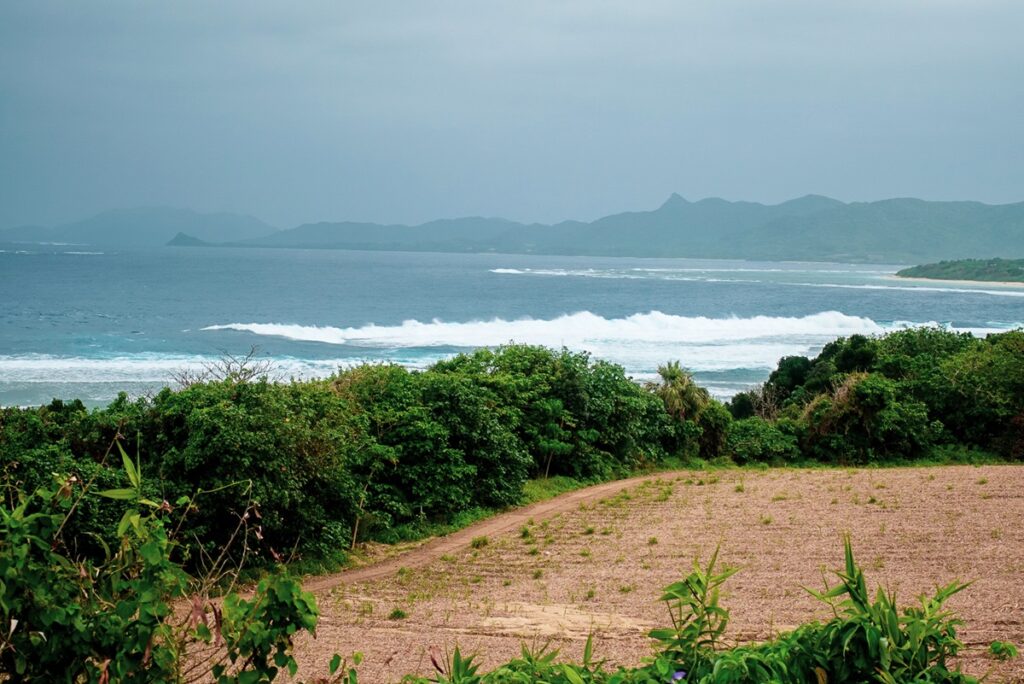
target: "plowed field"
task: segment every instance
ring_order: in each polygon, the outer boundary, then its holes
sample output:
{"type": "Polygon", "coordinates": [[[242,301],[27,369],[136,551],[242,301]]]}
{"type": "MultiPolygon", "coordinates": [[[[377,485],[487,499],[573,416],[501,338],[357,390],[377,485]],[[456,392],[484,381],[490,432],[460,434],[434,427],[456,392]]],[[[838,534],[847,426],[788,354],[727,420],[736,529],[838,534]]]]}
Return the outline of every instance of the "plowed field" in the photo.
{"type": "Polygon", "coordinates": [[[578,659],[588,634],[594,634],[596,655],[614,664],[636,664],[651,653],[647,630],[666,624],[666,608],[657,601],[661,588],[687,574],[695,558],[704,560],[720,545],[720,563],[743,568],[726,584],[723,601],[733,617],[727,635],[732,642],[765,640],[806,620],[830,618],[829,608],[810,597],[802,587],[821,588],[824,575],[842,564],[841,534],[848,531],[870,584],[894,589],[902,604],[955,579],[974,582],[949,604],[966,622],[959,632],[967,647],[962,668],[978,676],[992,670],[991,682],[1024,682],[1024,658],[1000,664],[987,656],[987,645],[996,638],[1024,646],[1024,466],[954,467],[927,468],[678,472],[599,486],[497,517],[368,567],[306,583],[317,592],[323,614],[317,638],[300,643],[299,658],[306,675],[322,670],[333,652],[363,651],[360,682],[396,682],[404,673],[431,673],[429,649],[477,652],[484,665],[493,665],[518,654],[522,643],[560,648],[564,657],[578,659]]]}

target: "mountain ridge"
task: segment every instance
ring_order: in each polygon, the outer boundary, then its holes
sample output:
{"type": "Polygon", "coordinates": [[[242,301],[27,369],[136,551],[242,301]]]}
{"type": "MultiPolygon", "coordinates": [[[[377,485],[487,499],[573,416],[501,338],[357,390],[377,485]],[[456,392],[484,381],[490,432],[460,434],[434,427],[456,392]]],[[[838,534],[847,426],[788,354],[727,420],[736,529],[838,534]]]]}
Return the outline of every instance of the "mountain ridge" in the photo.
{"type": "Polygon", "coordinates": [[[323,221],[277,230],[255,218],[230,214],[200,214],[186,210],[118,210],[53,229],[9,229],[0,232],[0,242],[28,233],[99,245],[127,239],[126,246],[172,245],[450,252],[482,252],[596,256],[727,258],[895,263],[916,263],[961,258],[1017,257],[1024,254],[1024,202],[994,205],[971,201],[930,201],[907,197],[849,203],[812,193],[774,205],[712,198],[691,201],[675,192],[653,210],[620,212],[587,222],[568,220],[553,224],[523,223],[497,217],[477,216],[435,220],[415,225],[346,221],[323,221]],[[90,242],[85,239],[98,234],[107,242],[90,242]],[[146,222],[155,223],[157,228],[140,228],[146,222]]]}

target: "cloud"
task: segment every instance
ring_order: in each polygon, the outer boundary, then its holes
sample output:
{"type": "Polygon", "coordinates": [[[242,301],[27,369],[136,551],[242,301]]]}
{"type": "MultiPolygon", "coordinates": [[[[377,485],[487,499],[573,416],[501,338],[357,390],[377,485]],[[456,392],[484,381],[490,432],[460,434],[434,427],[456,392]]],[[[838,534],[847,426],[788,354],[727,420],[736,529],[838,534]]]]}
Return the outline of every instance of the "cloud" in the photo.
{"type": "Polygon", "coordinates": [[[1020,199],[1022,140],[1016,123],[1024,95],[1015,85],[1024,61],[1016,30],[1024,21],[1024,6],[1011,2],[895,1],[841,2],[722,0],[713,3],[561,1],[479,2],[220,2],[216,3],[42,2],[0,5],[0,225],[66,220],[112,206],[154,203],[251,212],[283,226],[305,220],[348,218],[405,222],[473,212],[549,221],[654,205],[670,192],[772,201],[813,191],[858,200],[898,195],[1007,201],[1020,199]]]}

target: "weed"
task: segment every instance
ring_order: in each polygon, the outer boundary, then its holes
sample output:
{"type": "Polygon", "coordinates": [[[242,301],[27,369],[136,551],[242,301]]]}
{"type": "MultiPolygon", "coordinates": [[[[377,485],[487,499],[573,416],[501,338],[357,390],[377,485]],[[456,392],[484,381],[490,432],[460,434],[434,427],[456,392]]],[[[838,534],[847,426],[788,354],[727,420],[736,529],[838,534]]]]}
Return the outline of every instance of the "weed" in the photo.
{"type": "Polygon", "coordinates": [[[591,555],[591,551],[587,548],[583,548],[579,553],[580,556],[585,558],[589,558],[591,555]]]}
{"type": "Polygon", "coordinates": [[[984,477],[980,478],[976,481],[977,486],[978,485],[984,485],[988,483],[988,479],[984,477]]]}
{"type": "Polygon", "coordinates": [[[647,543],[652,546],[658,544],[658,538],[653,536],[649,538],[647,543]]]}
{"type": "Polygon", "coordinates": [[[1017,647],[1012,643],[998,640],[992,642],[989,647],[989,652],[995,659],[1003,661],[1012,659],[1018,657],[1019,653],[1017,647]]]}
{"type": "Polygon", "coordinates": [[[396,607],[389,613],[388,618],[390,620],[399,620],[407,618],[407,613],[403,610],[396,607]]]}
{"type": "Polygon", "coordinates": [[[630,593],[635,590],[635,585],[623,585],[618,588],[619,593],[626,594],[630,593]]]}
{"type": "Polygon", "coordinates": [[[742,493],[745,491],[745,487],[743,482],[742,481],[735,485],[734,490],[737,493],[742,493]]]}
{"type": "Polygon", "coordinates": [[[489,542],[488,537],[484,536],[472,538],[470,545],[472,549],[480,549],[487,546],[489,542]]]}
{"type": "Polygon", "coordinates": [[[586,595],[585,600],[591,600],[595,598],[596,593],[594,589],[590,588],[587,592],[586,595]]]}
{"type": "Polygon", "coordinates": [[[773,521],[772,517],[767,515],[763,515],[758,519],[762,525],[770,525],[773,521]]]}
{"type": "Polygon", "coordinates": [[[534,580],[538,580],[542,578],[543,576],[543,570],[539,569],[537,569],[533,572],[532,577],[534,580]]]}
{"type": "Polygon", "coordinates": [[[588,526],[583,530],[582,534],[585,535],[590,535],[594,534],[595,530],[593,526],[588,526]]]}

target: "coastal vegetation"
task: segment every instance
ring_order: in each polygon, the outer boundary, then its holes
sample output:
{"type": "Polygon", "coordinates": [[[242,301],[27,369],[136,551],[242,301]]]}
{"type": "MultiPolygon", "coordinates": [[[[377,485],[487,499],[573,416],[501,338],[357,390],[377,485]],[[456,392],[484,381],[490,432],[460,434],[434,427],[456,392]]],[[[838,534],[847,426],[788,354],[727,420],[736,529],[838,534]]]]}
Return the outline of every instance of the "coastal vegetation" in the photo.
{"type": "MultiPolygon", "coordinates": [[[[286,560],[308,569],[336,568],[363,539],[391,542],[418,537],[523,501],[548,487],[551,491],[685,462],[857,465],[981,459],[1024,460],[1024,331],[982,337],[923,327],[875,338],[856,335],[830,343],[815,358],[785,357],[763,385],[722,404],[697,385],[678,362],[661,367],[659,381],[638,385],[620,367],[577,352],[516,344],[459,355],[419,372],[388,364],[363,364],[322,380],[283,383],[235,365],[211,376],[182,377],[185,386],[134,400],[124,394],[105,408],[89,410],[78,401],[0,410],[0,453],[5,499],[0,565],[0,617],[10,628],[0,645],[3,670],[39,682],[57,667],[84,673],[88,681],[119,681],[141,671],[139,681],[183,680],[183,655],[208,645],[217,654],[208,671],[223,682],[267,681],[281,668],[292,670],[291,638],[316,624],[316,603],[286,574],[270,570],[286,560]],[[240,572],[270,572],[247,599],[232,593],[240,572]],[[200,596],[192,618],[175,623],[172,604],[200,596]]],[[[535,654],[479,678],[469,658],[442,663],[437,681],[537,681],[530,668],[548,667],[545,681],[648,682],[681,673],[684,681],[808,681],[820,668],[830,682],[863,681],[881,671],[891,676],[877,681],[970,681],[945,665],[957,648],[954,623],[941,605],[960,585],[952,585],[903,614],[882,595],[871,601],[849,550],[839,586],[821,597],[844,600],[833,623],[805,626],[764,646],[721,650],[713,647],[728,614],[718,609],[713,586],[725,579],[711,564],[667,591],[674,627],[653,633],[662,654],[642,669],[604,673],[593,663],[557,666],[535,654]],[[861,655],[849,661],[850,638],[861,655]]],[[[335,676],[354,677],[338,657],[332,664],[335,676]]]]}
{"type": "MultiPolygon", "coordinates": [[[[642,385],[632,381],[619,366],[576,352],[517,345],[459,355],[419,372],[388,364],[363,364],[322,380],[279,383],[237,371],[135,400],[123,395],[104,408],[89,410],[78,401],[0,410],[0,461],[9,501],[50,484],[54,472],[110,490],[127,486],[124,471],[104,458],[112,441],[120,441],[148,473],[143,494],[156,502],[201,494],[205,503],[183,518],[184,544],[192,563],[217,554],[230,538],[232,522],[250,502],[260,510],[263,558],[288,557],[316,566],[336,567],[361,540],[392,542],[416,537],[524,501],[527,481],[560,477],[579,483],[595,482],[684,461],[724,459],[739,463],[864,465],[974,458],[1024,459],[1024,331],[979,337],[922,327],[873,338],[856,335],[830,343],[814,358],[784,357],[763,386],[737,395],[726,406],[715,400],[676,363],[662,366],[660,381],[642,385]]],[[[103,533],[124,512],[93,497],[85,497],[72,524],[74,552],[93,557],[102,551],[103,533]]]]}
{"type": "Polygon", "coordinates": [[[911,267],[898,271],[896,275],[902,277],[940,279],[947,280],[968,280],[988,282],[1024,282],[1024,259],[1011,259],[994,258],[990,259],[967,259],[944,261],[911,267]]]}

